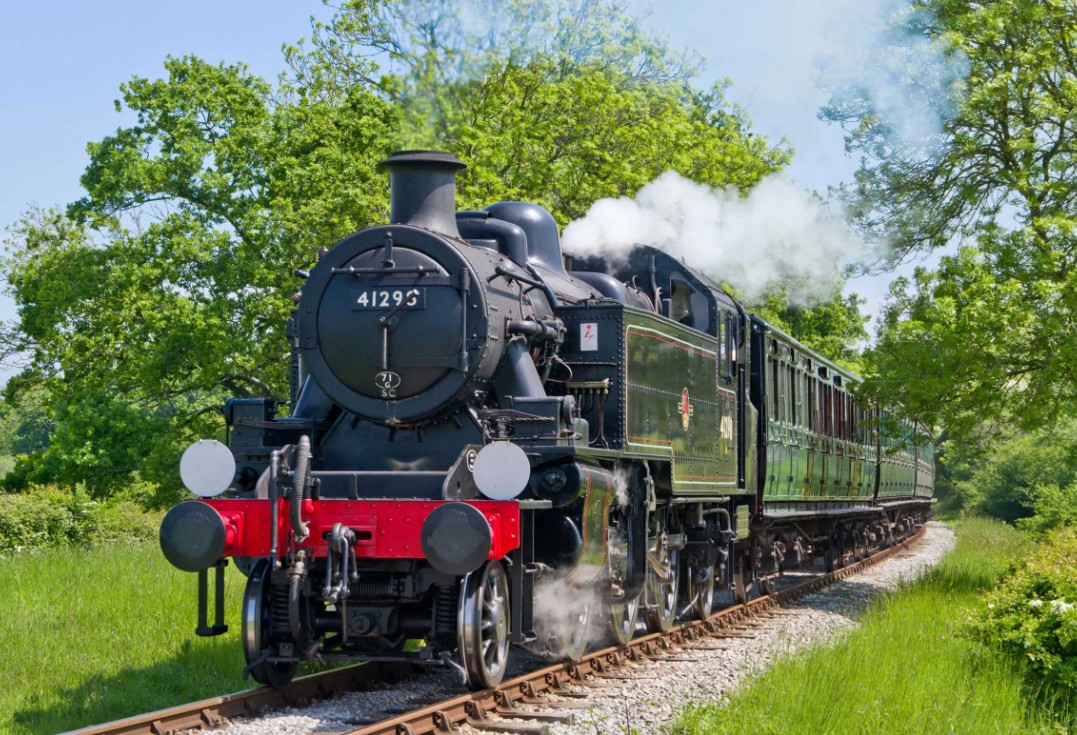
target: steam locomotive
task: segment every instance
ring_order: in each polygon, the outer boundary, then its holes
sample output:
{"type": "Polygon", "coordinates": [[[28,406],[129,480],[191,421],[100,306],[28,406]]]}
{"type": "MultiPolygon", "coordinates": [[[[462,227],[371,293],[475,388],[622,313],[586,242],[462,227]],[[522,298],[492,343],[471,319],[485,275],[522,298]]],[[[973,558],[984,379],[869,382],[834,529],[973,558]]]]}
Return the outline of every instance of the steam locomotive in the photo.
{"type": "Polygon", "coordinates": [[[208,439],[189,446],[180,463],[181,479],[200,499],[181,502],[163,518],[160,547],[173,566],[198,574],[198,634],[222,634],[224,567],[230,557],[248,576],[242,607],[242,644],[249,674],[264,685],[283,686],[303,659],[400,660],[459,668],[471,688],[494,687],[505,675],[511,643],[570,660],[598,642],[625,644],[642,624],[654,631],[668,629],[679,615],[709,616],[717,588],[743,599],[770,588],[781,571],[823,559],[829,569],[911,532],[929,515],[933,483],[932,451],[915,426],[855,398],[856,377],[748,311],[706,275],[652,247],[640,246],[619,262],[565,257],[554,217],[535,203],[498,202],[480,211],[455,211],[455,175],[465,165],[448,153],[408,150],[383,161],[391,180],[391,223],[357,231],[320,254],[303,287],[286,331],[291,342],[291,399],[286,411],[272,399],[235,398],[226,403],[227,445],[208,439]],[[215,574],[215,617],[209,623],[209,570],[215,574]]]}

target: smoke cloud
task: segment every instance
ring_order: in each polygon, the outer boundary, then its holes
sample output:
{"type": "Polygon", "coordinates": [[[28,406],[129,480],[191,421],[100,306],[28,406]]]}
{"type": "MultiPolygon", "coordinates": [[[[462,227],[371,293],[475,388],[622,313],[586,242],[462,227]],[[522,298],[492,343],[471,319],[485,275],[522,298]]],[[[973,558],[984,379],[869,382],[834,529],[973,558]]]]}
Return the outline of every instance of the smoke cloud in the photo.
{"type": "Polygon", "coordinates": [[[941,131],[944,119],[952,113],[968,71],[967,58],[951,51],[944,40],[932,37],[924,31],[934,23],[933,17],[924,10],[914,8],[905,0],[866,3],[853,0],[830,1],[826,15],[831,21],[820,36],[823,46],[815,48],[813,62],[819,85],[832,96],[828,107],[839,111],[859,113],[872,110],[891,131],[891,142],[930,153],[941,131]]]}
{"type": "Polygon", "coordinates": [[[601,199],[593,205],[584,217],[571,223],[564,229],[563,244],[567,253],[583,256],[600,256],[616,262],[638,244],[653,245],[703,271],[716,280],[735,286],[748,301],[757,300],[774,284],[794,285],[793,301],[803,301],[812,296],[829,297],[838,281],[840,263],[863,252],[863,245],[850,231],[843,217],[832,213],[823,202],[781,175],[767,177],[744,196],[735,189],[718,190],[686,179],[675,172],[667,172],[642,188],[634,198],[601,199]]]}

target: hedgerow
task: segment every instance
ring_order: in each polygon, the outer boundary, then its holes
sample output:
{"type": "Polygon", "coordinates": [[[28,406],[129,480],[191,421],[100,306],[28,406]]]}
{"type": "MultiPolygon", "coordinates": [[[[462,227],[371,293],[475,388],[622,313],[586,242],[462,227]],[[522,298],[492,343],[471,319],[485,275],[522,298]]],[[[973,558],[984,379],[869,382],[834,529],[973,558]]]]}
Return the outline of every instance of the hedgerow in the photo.
{"type": "Polygon", "coordinates": [[[1065,528],[1048,534],[1035,551],[1019,563],[1013,574],[996,589],[984,596],[980,608],[969,622],[968,629],[974,638],[1008,653],[1025,664],[1031,690],[1059,706],[1071,717],[1077,716],[1077,584],[1077,529],[1065,528]]]}
{"type": "Polygon", "coordinates": [[[46,485],[15,493],[0,493],[0,553],[9,553],[50,546],[90,546],[108,543],[147,540],[156,537],[160,515],[146,512],[140,503],[136,502],[137,488],[122,496],[103,501],[92,500],[81,488],[69,490],[46,485]]]}

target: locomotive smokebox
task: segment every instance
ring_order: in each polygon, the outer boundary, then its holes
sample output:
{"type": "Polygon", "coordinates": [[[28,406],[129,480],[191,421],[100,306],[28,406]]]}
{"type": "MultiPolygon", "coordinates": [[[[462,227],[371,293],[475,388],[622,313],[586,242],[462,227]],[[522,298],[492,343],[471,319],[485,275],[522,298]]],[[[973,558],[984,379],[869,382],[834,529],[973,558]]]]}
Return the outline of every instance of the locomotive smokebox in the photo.
{"type": "Polygon", "coordinates": [[[390,172],[391,200],[391,211],[390,220],[392,224],[406,224],[435,231],[454,238],[461,238],[456,224],[455,189],[455,178],[458,171],[467,168],[465,164],[450,153],[434,151],[399,151],[380,163],[390,172]]]}

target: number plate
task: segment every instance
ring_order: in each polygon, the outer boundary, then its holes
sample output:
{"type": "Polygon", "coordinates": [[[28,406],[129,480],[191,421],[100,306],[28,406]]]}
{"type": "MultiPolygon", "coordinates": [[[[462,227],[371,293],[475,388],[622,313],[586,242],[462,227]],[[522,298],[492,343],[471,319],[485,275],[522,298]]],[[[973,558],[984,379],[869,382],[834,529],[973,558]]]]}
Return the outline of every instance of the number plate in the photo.
{"type": "Polygon", "coordinates": [[[422,288],[378,288],[352,289],[352,310],[393,310],[398,308],[407,309],[426,309],[426,290],[422,288]]]}

